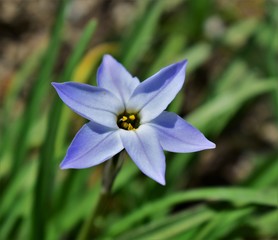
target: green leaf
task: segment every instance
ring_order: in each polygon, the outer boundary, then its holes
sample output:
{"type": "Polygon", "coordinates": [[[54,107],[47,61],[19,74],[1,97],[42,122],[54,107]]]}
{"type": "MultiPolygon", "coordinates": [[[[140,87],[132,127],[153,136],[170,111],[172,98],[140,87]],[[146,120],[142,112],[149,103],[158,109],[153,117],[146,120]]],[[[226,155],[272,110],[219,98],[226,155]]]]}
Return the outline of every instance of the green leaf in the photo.
{"type": "Polygon", "coordinates": [[[49,87],[50,80],[52,71],[57,58],[63,34],[63,28],[65,16],[65,8],[67,0],[60,1],[61,2],[55,24],[53,30],[51,39],[47,49],[41,63],[41,70],[37,79],[33,86],[30,94],[30,98],[26,107],[21,124],[19,134],[18,132],[16,147],[17,145],[17,151],[14,152],[12,171],[12,173],[14,176],[17,172],[21,164],[24,160],[27,152],[28,146],[27,141],[30,129],[35,120],[38,116],[39,111],[41,106],[41,103],[45,96],[49,87]]]}
{"type": "Polygon", "coordinates": [[[243,218],[245,218],[251,214],[254,210],[253,206],[247,208],[221,211],[214,215],[214,217],[204,226],[200,229],[200,230],[194,237],[195,240],[214,240],[223,239],[237,227],[238,227],[242,226],[244,222],[243,218]]]}
{"type": "MultiPolygon", "coordinates": [[[[59,127],[59,123],[61,115],[62,102],[60,101],[52,107],[49,117],[48,124],[47,134],[41,150],[38,174],[35,191],[35,196],[33,208],[34,213],[33,220],[34,238],[42,238],[47,236],[47,232],[45,229],[46,224],[50,214],[42,210],[47,206],[51,208],[52,192],[52,187],[54,183],[55,172],[55,168],[59,167],[55,163],[55,143],[59,127]],[[42,188],[45,191],[41,191],[42,188]]],[[[64,81],[70,79],[75,67],[79,62],[96,27],[96,23],[94,21],[89,23],[86,27],[80,40],[75,50],[71,56],[62,75],[61,80],[64,81]]],[[[56,101],[58,100],[58,96],[56,96],[56,101]]]]}
{"type": "Polygon", "coordinates": [[[257,163],[254,170],[252,172],[248,179],[242,184],[245,186],[250,186],[258,188],[264,188],[277,185],[278,181],[278,174],[277,176],[278,170],[278,152],[276,151],[275,151],[271,154],[267,154],[256,156],[254,156],[254,162],[257,163]]]}
{"type": "Polygon", "coordinates": [[[206,188],[208,189],[193,190],[179,193],[175,193],[170,196],[165,197],[156,201],[145,205],[140,208],[127,216],[118,221],[114,224],[106,231],[109,236],[114,236],[118,234],[127,230],[131,226],[149,216],[154,213],[174,206],[174,205],[191,201],[198,201],[202,200],[211,201],[228,201],[238,205],[256,204],[273,207],[277,206],[276,194],[276,190],[262,191],[264,190],[253,190],[249,188],[206,188]]]}
{"type": "Polygon", "coordinates": [[[238,48],[242,46],[246,43],[248,39],[255,31],[256,30],[259,23],[259,20],[256,18],[248,18],[248,19],[240,21],[228,29],[224,36],[222,40],[225,44],[238,48]]]}
{"type": "MultiPolygon", "coordinates": [[[[278,217],[278,211],[277,209],[270,212],[264,214],[258,217],[254,218],[253,217],[250,221],[251,225],[252,226],[259,231],[261,235],[264,235],[273,237],[277,237],[278,235],[277,229],[278,217]]],[[[277,200],[278,202],[278,199],[277,200]]]]}
{"type": "Polygon", "coordinates": [[[117,238],[119,240],[138,239],[172,239],[181,233],[184,233],[189,230],[211,219],[214,215],[214,211],[208,208],[201,206],[202,207],[191,208],[188,210],[169,216],[163,218],[158,220],[131,230],[123,235],[122,235],[117,238]]]}
{"type": "Polygon", "coordinates": [[[209,43],[201,42],[193,46],[177,56],[177,60],[181,60],[188,59],[188,65],[186,70],[187,74],[191,73],[193,71],[201,65],[205,63],[204,62],[208,60],[211,55],[212,49],[212,48],[209,43]]]}
{"type": "Polygon", "coordinates": [[[156,29],[157,23],[163,9],[165,1],[149,1],[145,12],[134,26],[133,30],[129,36],[123,41],[122,48],[123,55],[122,60],[123,65],[130,69],[134,67],[136,63],[150,46],[151,41],[156,29]]]}
{"type": "Polygon", "coordinates": [[[277,83],[275,79],[271,79],[252,80],[246,81],[239,89],[228,91],[216,96],[209,101],[203,104],[197,109],[186,117],[187,121],[191,123],[200,130],[205,133],[217,131],[217,126],[215,123],[216,120],[221,118],[235,109],[237,109],[243,105],[246,101],[254,97],[265,93],[274,91],[277,83]]]}

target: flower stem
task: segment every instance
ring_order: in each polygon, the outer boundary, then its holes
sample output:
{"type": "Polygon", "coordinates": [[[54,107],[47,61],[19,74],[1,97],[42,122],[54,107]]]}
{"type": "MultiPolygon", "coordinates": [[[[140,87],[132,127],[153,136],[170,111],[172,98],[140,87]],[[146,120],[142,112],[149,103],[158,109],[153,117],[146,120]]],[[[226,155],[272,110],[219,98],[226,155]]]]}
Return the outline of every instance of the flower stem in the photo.
{"type": "Polygon", "coordinates": [[[107,161],[104,167],[104,171],[102,181],[102,193],[106,194],[110,194],[114,181],[122,166],[124,160],[126,156],[126,152],[124,151],[122,151],[116,155],[109,161],[107,161]]]}
{"type": "Polygon", "coordinates": [[[95,239],[100,232],[99,223],[103,222],[104,218],[107,213],[108,208],[111,195],[111,190],[115,179],[120,170],[126,155],[125,150],[116,155],[111,159],[105,163],[103,172],[102,185],[101,194],[99,198],[96,206],[93,210],[92,213],[85,222],[82,228],[78,237],[79,240],[95,239]]]}

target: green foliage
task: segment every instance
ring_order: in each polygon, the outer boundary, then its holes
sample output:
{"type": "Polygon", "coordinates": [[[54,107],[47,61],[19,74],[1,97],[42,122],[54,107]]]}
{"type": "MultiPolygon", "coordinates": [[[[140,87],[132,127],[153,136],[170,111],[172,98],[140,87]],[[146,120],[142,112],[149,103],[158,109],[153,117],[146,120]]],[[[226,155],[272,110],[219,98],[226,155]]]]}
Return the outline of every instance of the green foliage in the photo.
{"type": "MultiPolygon", "coordinates": [[[[169,107],[169,111],[177,112],[217,144],[217,149],[198,154],[179,154],[167,153],[166,187],[159,186],[150,179],[139,175],[139,171],[130,159],[126,161],[116,180],[106,216],[96,221],[99,228],[98,239],[195,239],[199,240],[236,239],[271,239],[277,237],[278,214],[277,210],[278,158],[277,133],[278,113],[277,36],[277,7],[274,2],[266,4],[264,16],[240,17],[232,20],[213,2],[204,4],[200,1],[150,1],[144,1],[143,7],[134,24],[129,24],[127,34],[116,36],[119,48],[118,55],[125,66],[142,76],[147,77],[166,65],[185,58],[189,61],[185,86],[169,107]],[[250,138],[234,143],[234,136],[244,137],[252,120],[246,125],[246,115],[257,113],[257,104],[266,116],[257,127],[259,140],[250,138]],[[221,36],[209,37],[204,30],[209,18],[217,15],[224,26],[221,36]],[[242,158],[246,158],[249,168],[244,171],[244,178],[234,179],[232,175],[234,167],[242,158]],[[208,170],[221,161],[226,166],[212,175],[208,170]],[[218,179],[217,183],[207,183],[201,178],[205,173],[218,179]],[[228,156],[234,160],[232,165],[225,161],[228,156]],[[225,181],[218,180],[224,174],[225,181]]],[[[72,2],[64,0],[60,3],[47,48],[39,51],[29,57],[15,74],[14,83],[5,97],[1,111],[0,162],[0,239],[75,239],[95,208],[101,191],[101,166],[90,169],[60,171],[58,164],[62,159],[79,122],[54,94],[50,81],[70,81],[89,46],[97,25],[96,21],[88,21],[68,60],[63,59],[63,71],[54,71],[64,41],[63,37],[68,6],[72,2]],[[20,94],[31,75],[36,76],[23,111],[14,117],[13,113],[20,94]]],[[[97,71],[93,67],[89,72],[97,71]]]]}

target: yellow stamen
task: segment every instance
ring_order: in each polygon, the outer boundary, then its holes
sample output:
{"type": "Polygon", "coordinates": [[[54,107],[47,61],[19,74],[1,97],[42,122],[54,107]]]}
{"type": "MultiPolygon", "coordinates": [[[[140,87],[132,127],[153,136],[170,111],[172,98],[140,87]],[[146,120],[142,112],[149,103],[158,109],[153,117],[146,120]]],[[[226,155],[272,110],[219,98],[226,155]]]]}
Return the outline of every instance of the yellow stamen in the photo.
{"type": "Polygon", "coordinates": [[[135,114],[131,113],[131,114],[125,112],[119,115],[117,122],[118,126],[118,127],[123,129],[126,130],[136,130],[138,128],[140,121],[139,117],[135,114]]]}
{"type": "Polygon", "coordinates": [[[135,114],[134,116],[133,114],[129,116],[129,119],[133,121],[134,120],[136,119],[135,114]]]}
{"type": "Polygon", "coordinates": [[[134,129],[132,125],[129,123],[128,126],[127,130],[128,129],[129,130],[133,130],[134,129]]]}
{"type": "Polygon", "coordinates": [[[125,122],[128,118],[125,116],[124,116],[119,120],[125,122]]]}
{"type": "Polygon", "coordinates": [[[129,123],[125,122],[124,123],[123,121],[122,126],[124,129],[128,129],[129,125],[129,123]]]}

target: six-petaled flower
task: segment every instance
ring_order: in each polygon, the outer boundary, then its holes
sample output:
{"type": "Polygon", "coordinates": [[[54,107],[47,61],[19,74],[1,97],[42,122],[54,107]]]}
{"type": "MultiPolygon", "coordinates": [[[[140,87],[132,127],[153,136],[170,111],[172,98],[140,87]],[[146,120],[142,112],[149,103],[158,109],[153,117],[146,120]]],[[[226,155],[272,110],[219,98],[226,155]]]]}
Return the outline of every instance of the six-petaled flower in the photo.
{"type": "Polygon", "coordinates": [[[71,82],[61,83],[52,83],[60,97],[72,110],[90,121],[81,128],[74,138],[61,165],[61,169],[74,168],[88,168],[106,161],[124,149],[142,172],[146,175],[163,185],[165,184],[165,156],[163,150],[174,152],[192,152],[214,148],[215,144],[206,139],[202,133],[184,120],[174,113],[164,111],[182,87],[185,79],[185,72],[187,61],[183,61],[170,65],[144,81],[140,83],[136,77],[132,77],[124,67],[109,55],[105,55],[102,63],[98,70],[97,77],[98,87],[71,82]]]}

